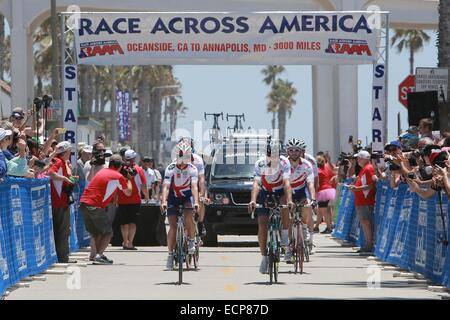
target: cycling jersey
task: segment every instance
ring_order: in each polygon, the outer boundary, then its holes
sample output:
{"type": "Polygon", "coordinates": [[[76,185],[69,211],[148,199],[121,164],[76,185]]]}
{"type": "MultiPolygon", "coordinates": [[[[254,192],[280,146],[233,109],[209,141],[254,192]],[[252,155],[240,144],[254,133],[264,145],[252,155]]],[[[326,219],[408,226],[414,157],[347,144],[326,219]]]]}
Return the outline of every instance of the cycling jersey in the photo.
{"type": "Polygon", "coordinates": [[[292,190],[295,191],[300,190],[305,188],[307,182],[314,182],[313,165],[307,159],[300,158],[298,163],[296,167],[291,166],[290,175],[290,181],[292,190]]]}
{"type": "Polygon", "coordinates": [[[199,175],[205,174],[205,167],[204,162],[202,158],[202,157],[197,154],[193,154],[192,157],[192,163],[196,168],[198,172],[198,176],[199,175]]]}
{"type": "Polygon", "coordinates": [[[283,182],[284,179],[290,179],[290,163],[288,159],[284,156],[280,156],[279,163],[275,167],[268,163],[266,156],[259,158],[255,165],[254,179],[261,183],[262,187],[262,190],[271,193],[278,192],[282,191],[284,187],[283,182]]]}
{"type": "Polygon", "coordinates": [[[314,177],[318,177],[318,168],[316,159],[311,155],[306,153],[304,155],[304,159],[305,159],[311,163],[313,168],[313,173],[314,177]]]}
{"type": "Polygon", "coordinates": [[[173,196],[176,198],[183,198],[181,197],[190,198],[191,196],[191,184],[195,184],[198,183],[198,172],[196,168],[193,164],[188,164],[185,169],[181,169],[176,166],[176,162],[173,162],[167,167],[165,172],[164,183],[170,185],[169,196],[173,196]]]}

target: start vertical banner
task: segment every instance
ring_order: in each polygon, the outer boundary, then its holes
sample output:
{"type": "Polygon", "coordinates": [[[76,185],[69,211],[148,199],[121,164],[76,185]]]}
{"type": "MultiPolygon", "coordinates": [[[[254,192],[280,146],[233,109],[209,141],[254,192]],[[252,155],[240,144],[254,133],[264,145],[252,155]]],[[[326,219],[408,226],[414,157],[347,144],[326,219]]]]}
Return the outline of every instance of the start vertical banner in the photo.
{"type": "Polygon", "coordinates": [[[380,152],[382,153],[384,149],[385,139],[388,138],[384,136],[384,132],[386,131],[387,121],[385,118],[385,113],[387,104],[386,87],[386,81],[385,64],[375,64],[374,68],[372,108],[372,151],[380,152]]]}
{"type": "Polygon", "coordinates": [[[77,132],[78,110],[78,98],[77,75],[77,66],[73,65],[64,65],[64,77],[63,81],[64,91],[63,104],[64,108],[63,117],[64,128],[66,128],[66,132],[64,138],[64,140],[71,142],[74,148],[72,152],[71,160],[73,168],[76,168],[76,163],[77,159],[76,155],[77,137],[76,139],[77,132]]]}

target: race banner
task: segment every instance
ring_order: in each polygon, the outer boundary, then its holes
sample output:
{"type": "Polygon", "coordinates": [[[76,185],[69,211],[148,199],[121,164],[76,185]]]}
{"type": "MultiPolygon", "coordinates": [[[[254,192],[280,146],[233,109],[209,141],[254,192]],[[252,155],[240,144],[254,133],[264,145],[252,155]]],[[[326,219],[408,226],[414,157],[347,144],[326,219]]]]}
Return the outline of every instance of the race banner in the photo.
{"type": "Polygon", "coordinates": [[[384,145],[387,138],[386,136],[387,121],[385,113],[387,106],[387,96],[385,64],[375,64],[374,67],[373,87],[372,98],[372,151],[377,152],[382,154],[384,150],[384,145]]]}
{"type": "Polygon", "coordinates": [[[116,90],[116,112],[117,116],[116,121],[116,128],[118,128],[119,134],[119,142],[123,143],[125,141],[124,124],[124,115],[123,96],[123,92],[120,90],[116,90]]]}
{"type": "Polygon", "coordinates": [[[64,76],[63,81],[64,91],[63,104],[64,108],[63,115],[63,119],[64,127],[66,130],[63,140],[71,142],[72,146],[73,146],[71,158],[72,167],[76,168],[77,155],[76,151],[77,141],[78,106],[78,96],[77,73],[77,65],[64,65],[64,76]]]}
{"type": "Polygon", "coordinates": [[[124,117],[124,131],[125,141],[131,141],[131,130],[132,110],[132,101],[130,93],[127,89],[123,94],[124,117]]]}
{"type": "Polygon", "coordinates": [[[255,65],[294,64],[373,64],[376,58],[376,29],[378,12],[258,12],[242,14],[217,12],[211,13],[178,13],[174,12],[110,13],[78,13],[75,36],[78,64],[112,65],[185,64],[251,64],[255,65]]]}

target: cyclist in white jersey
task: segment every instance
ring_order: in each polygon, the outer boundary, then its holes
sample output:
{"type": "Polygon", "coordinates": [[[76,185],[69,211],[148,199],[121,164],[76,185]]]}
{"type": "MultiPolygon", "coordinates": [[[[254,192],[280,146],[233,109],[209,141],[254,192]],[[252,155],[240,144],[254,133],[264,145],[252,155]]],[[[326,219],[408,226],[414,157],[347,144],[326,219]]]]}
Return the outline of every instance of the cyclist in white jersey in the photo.
{"type": "MultiPolygon", "coordinates": [[[[314,182],[314,186],[317,190],[319,186],[319,180],[317,163],[315,159],[312,155],[306,153],[306,144],[304,140],[300,140],[299,144],[300,150],[301,148],[300,155],[301,157],[311,162],[313,166],[314,182]]],[[[307,241],[308,241],[310,254],[314,254],[313,247],[314,224],[313,215],[313,208],[309,207],[303,209],[306,216],[306,222],[308,226],[307,241]]],[[[309,200],[316,204],[315,195],[311,194],[307,194],[309,200]]]]}
{"type": "Polygon", "coordinates": [[[205,169],[205,165],[203,160],[200,155],[196,154],[194,146],[194,140],[188,137],[180,138],[180,142],[183,141],[190,144],[192,151],[192,155],[191,160],[193,165],[197,168],[198,174],[199,203],[198,220],[198,227],[199,233],[203,238],[206,234],[206,229],[204,224],[205,210],[205,204],[209,204],[209,198],[206,197],[206,190],[205,169]]]}
{"type": "Polygon", "coordinates": [[[279,198],[280,204],[287,204],[289,208],[293,208],[290,180],[290,167],[289,160],[285,157],[279,154],[280,147],[278,142],[270,142],[267,146],[266,155],[260,158],[255,164],[255,169],[253,186],[251,194],[251,201],[249,204],[249,212],[256,212],[258,219],[258,238],[260,250],[262,257],[260,268],[261,273],[268,273],[268,259],[266,249],[268,229],[269,219],[269,209],[265,207],[265,200],[268,195],[273,195],[279,198]],[[255,211],[257,200],[258,193],[259,197],[258,203],[262,206],[255,211]]]}
{"type": "MultiPolygon", "coordinates": [[[[169,251],[166,268],[172,271],[174,259],[173,252],[175,246],[177,222],[177,213],[179,205],[184,205],[185,208],[194,208],[194,212],[198,210],[198,172],[195,166],[191,162],[191,148],[189,144],[182,142],[176,146],[177,160],[173,162],[166,168],[162,192],[161,211],[163,212],[167,211],[167,215],[169,222],[169,230],[167,238],[169,251]]],[[[195,228],[193,216],[193,210],[184,210],[185,226],[189,236],[188,247],[189,253],[195,253],[195,228]]]]}
{"type": "MultiPolygon", "coordinates": [[[[290,180],[293,196],[293,200],[300,202],[303,200],[307,199],[307,189],[312,199],[315,199],[314,172],[313,165],[311,162],[300,156],[302,152],[302,145],[300,140],[293,138],[288,141],[286,148],[291,167],[291,173],[290,180]]],[[[285,256],[285,261],[290,263],[291,255],[291,251],[290,253],[287,237],[290,235],[289,230],[292,226],[292,221],[289,219],[283,221],[282,240],[287,249],[285,256]]],[[[302,208],[302,219],[305,224],[303,232],[304,231],[306,235],[306,240],[310,241],[310,235],[306,224],[307,220],[308,208],[302,208]]],[[[311,206],[317,206],[316,200],[311,200],[311,206]]],[[[285,214],[288,219],[288,213],[286,210],[285,214]]]]}

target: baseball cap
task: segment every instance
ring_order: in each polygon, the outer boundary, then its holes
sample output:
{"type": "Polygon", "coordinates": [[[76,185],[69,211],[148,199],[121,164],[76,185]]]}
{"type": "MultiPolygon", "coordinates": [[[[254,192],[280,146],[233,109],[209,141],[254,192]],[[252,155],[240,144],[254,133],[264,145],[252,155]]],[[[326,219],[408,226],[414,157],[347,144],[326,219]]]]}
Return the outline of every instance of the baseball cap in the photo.
{"type": "Polygon", "coordinates": [[[56,154],[60,154],[63,153],[72,148],[72,147],[71,143],[67,141],[63,141],[63,142],[58,143],[55,148],[56,152],[56,154]]]}
{"type": "Polygon", "coordinates": [[[437,159],[441,154],[445,152],[444,150],[438,149],[432,149],[430,154],[429,157],[431,164],[433,164],[434,165],[437,159]]]}
{"type": "Polygon", "coordinates": [[[12,131],[10,130],[6,130],[2,128],[0,128],[0,141],[4,139],[7,136],[12,135],[12,131]]]}
{"type": "Polygon", "coordinates": [[[84,151],[82,152],[91,153],[92,153],[93,149],[91,145],[86,145],[88,146],[84,146],[82,150],[84,151]]]}
{"type": "Polygon", "coordinates": [[[356,155],[355,153],[355,157],[362,159],[369,160],[370,160],[370,154],[369,152],[365,150],[363,150],[359,151],[356,155]]]}
{"type": "Polygon", "coordinates": [[[413,134],[417,134],[419,132],[419,128],[416,126],[410,126],[407,130],[407,132],[413,134]]]}
{"type": "Polygon", "coordinates": [[[396,140],[392,141],[388,143],[385,146],[385,150],[386,148],[386,147],[390,146],[394,146],[398,148],[401,148],[402,147],[400,142],[396,140]]]}
{"type": "Polygon", "coordinates": [[[144,162],[149,162],[154,161],[154,159],[148,156],[146,156],[141,160],[144,162]]]}
{"type": "Polygon", "coordinates": [[[120,154],[113,154],[109,159],[109,161],[110,165],[115,163],[119,163],[121,164],[123,163],[122,156],[121,158],[120,154]]]}
{"type": "Polygon", "coordinates": [[[127,158],[127,160],[134,159],[137,155],[137,153],[133,150],[131,149],[126,151],[124,156],[126,160],[127,158]]]}

